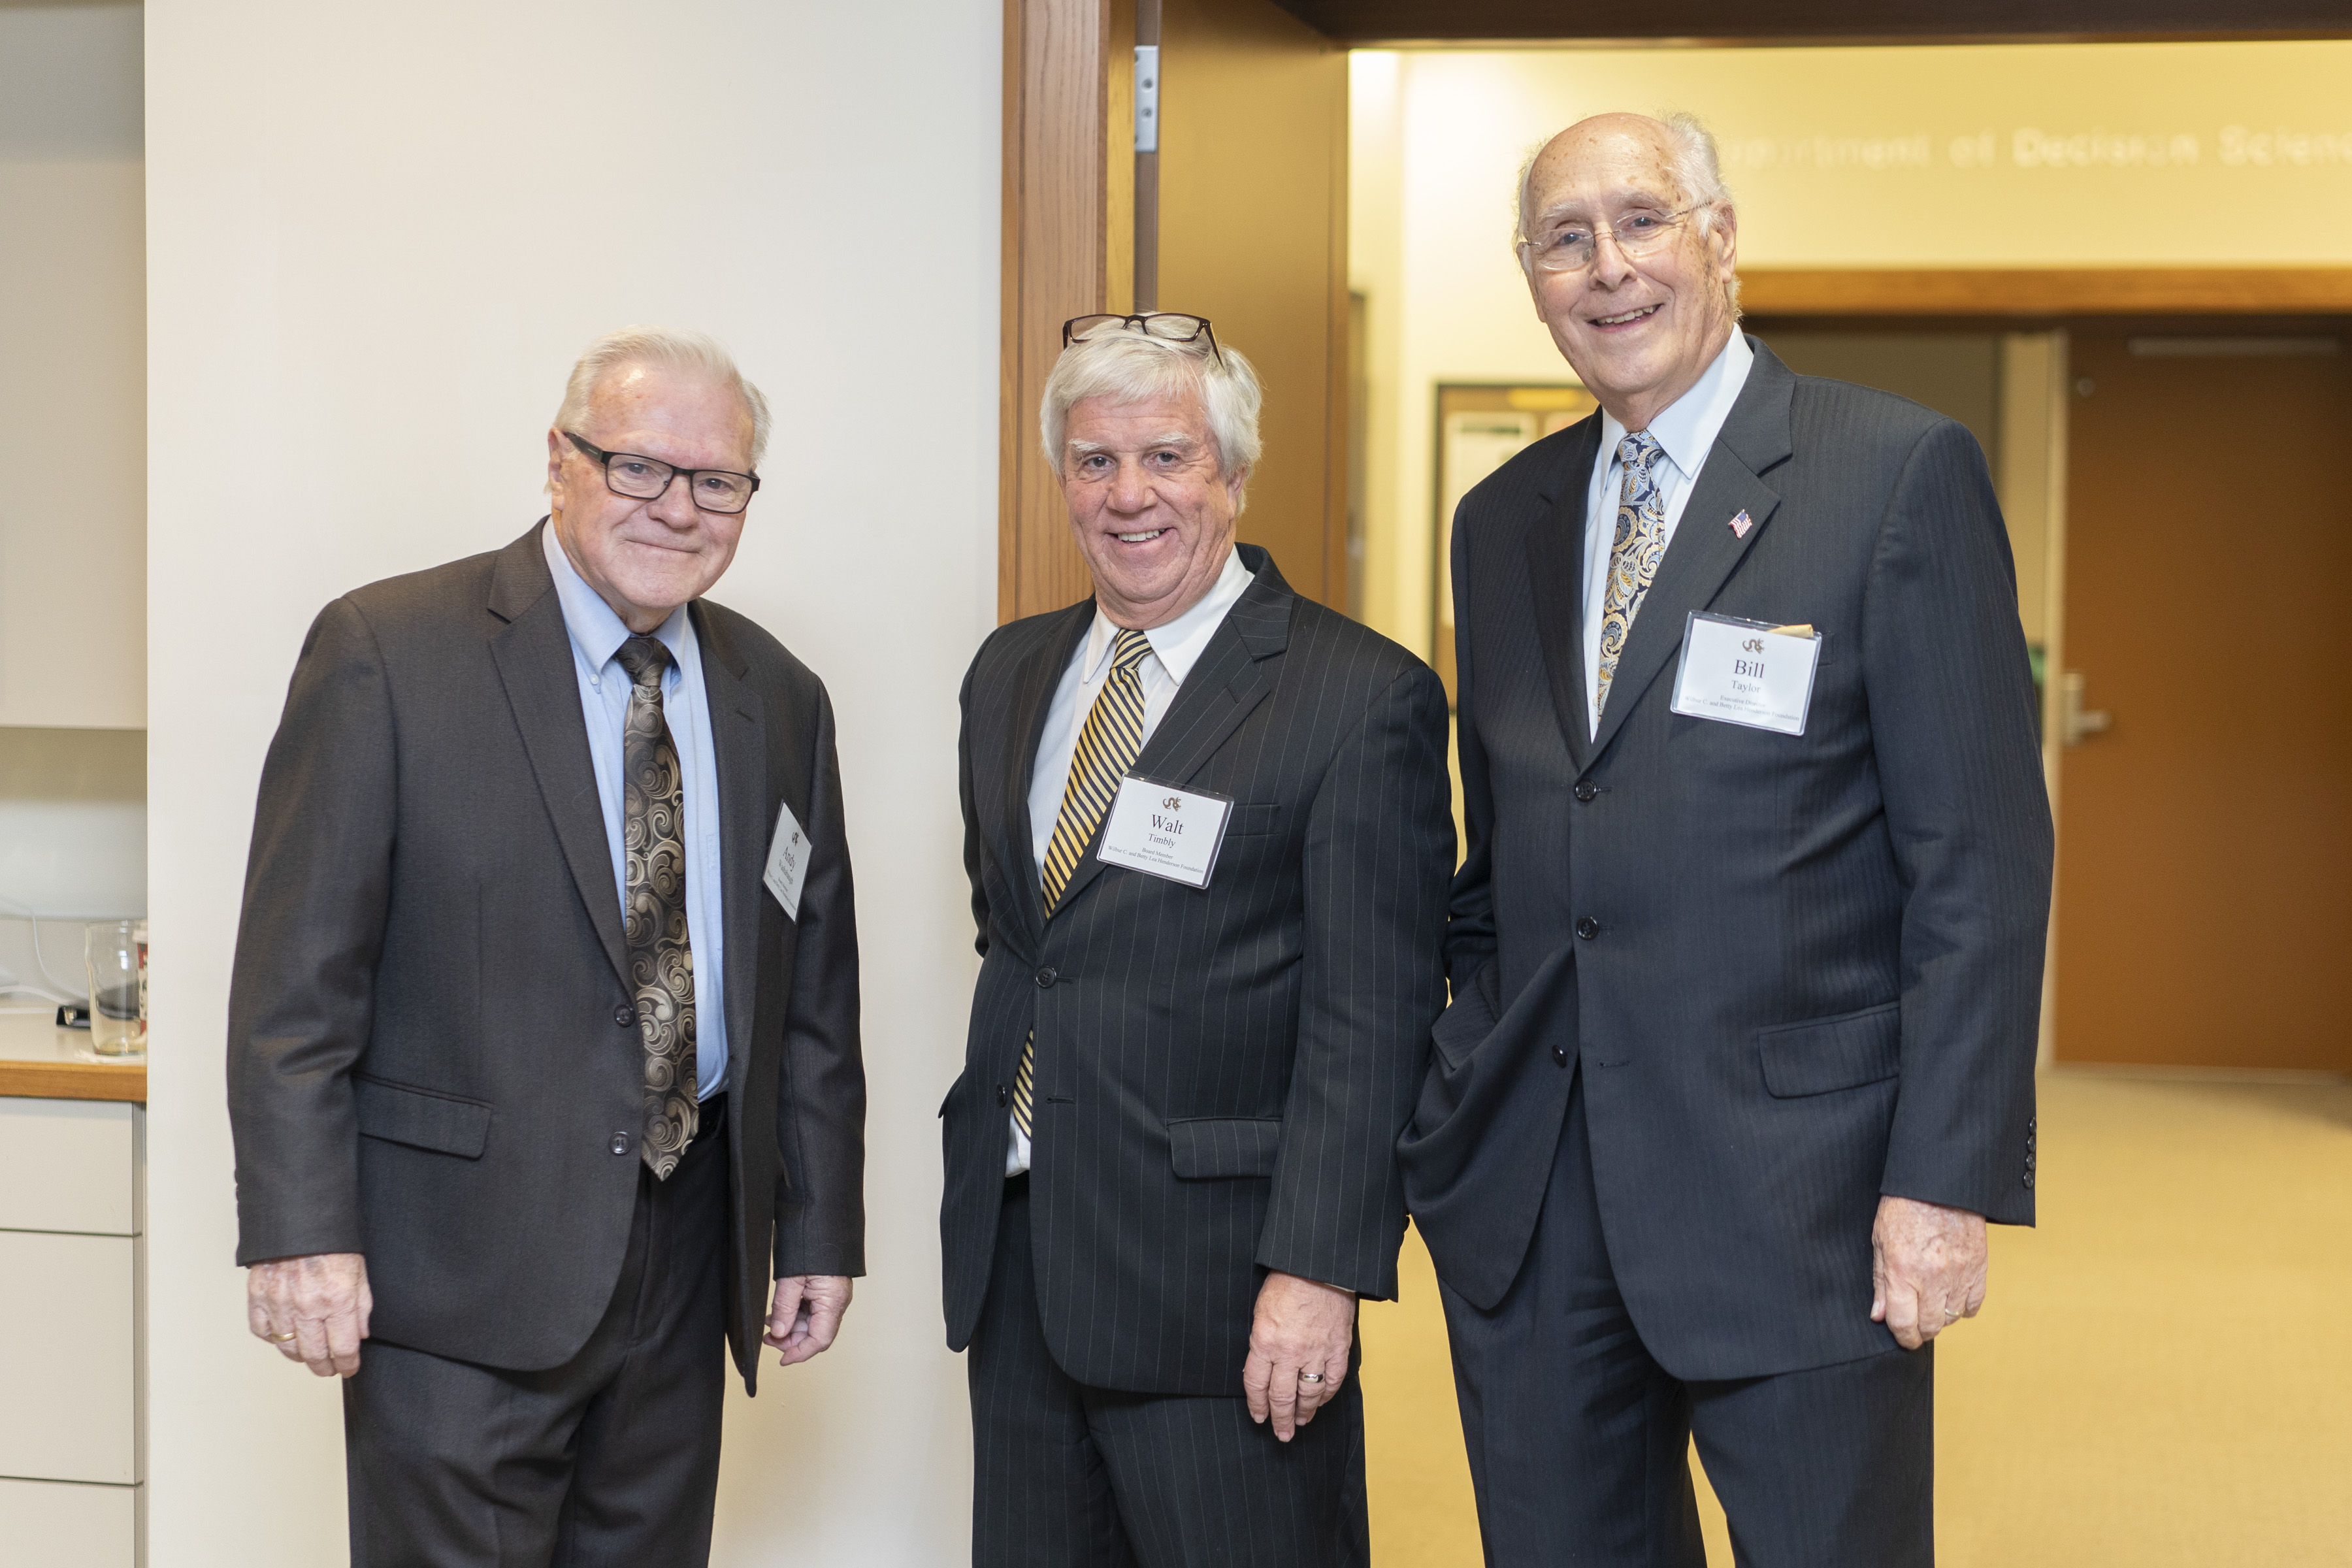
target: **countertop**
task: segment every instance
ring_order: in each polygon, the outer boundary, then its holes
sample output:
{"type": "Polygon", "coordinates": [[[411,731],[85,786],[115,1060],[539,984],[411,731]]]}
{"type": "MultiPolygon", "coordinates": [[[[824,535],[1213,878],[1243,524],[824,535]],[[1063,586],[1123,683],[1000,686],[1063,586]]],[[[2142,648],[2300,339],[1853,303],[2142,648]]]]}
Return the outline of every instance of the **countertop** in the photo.
{"type": "Polygon", "coordinates": [[[83,1060],[79,1053],[89,1048],[89,1033],[55,1027],[53,1011],[33,1013],[0,1013],[0,1097],[73,1099],[144,1102],[147,1097],[145,1060],[120,1066],[83,1060]]]}

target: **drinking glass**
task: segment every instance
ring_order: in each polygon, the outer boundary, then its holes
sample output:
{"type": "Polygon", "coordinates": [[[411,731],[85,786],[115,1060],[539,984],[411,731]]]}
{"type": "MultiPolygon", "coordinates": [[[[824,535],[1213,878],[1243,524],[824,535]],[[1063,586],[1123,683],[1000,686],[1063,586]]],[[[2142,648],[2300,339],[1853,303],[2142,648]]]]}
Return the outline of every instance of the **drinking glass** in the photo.
{"type": "Polygon", "coordinates": [[[140,928],[144,922],[123,921],[92,924],[86,929],[86,957],[89,981],[91,1048],[98,1057],[126,1060],[143,1056],[146,1050],[145,945],[140,928]]]}

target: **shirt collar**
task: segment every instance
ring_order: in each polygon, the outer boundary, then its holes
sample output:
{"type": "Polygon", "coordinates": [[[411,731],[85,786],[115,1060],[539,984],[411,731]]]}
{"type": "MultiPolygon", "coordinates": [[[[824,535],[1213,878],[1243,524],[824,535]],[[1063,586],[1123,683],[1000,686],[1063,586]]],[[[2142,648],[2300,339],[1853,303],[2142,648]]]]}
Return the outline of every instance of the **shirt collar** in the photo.
{"type": "MultiPolygon", "coordinates": [[[[619,647],[633,635],[615,612],[581,576],[561,544],[551,519],[542,528],[542,545],[568,632],[578,653],[591,671],[600,671],[613,660],[619,647]]],[[[681,673],[694,653],[687,606],[680,605],[653,634],[671,654],[671,669],[681,673]]]]}
{"type": "MultiPolygon", "coordinates": [[[[1144,634],[1160,663],[1175,684],[1181,685],[1227,613],[1255,579],[1234,549],[1216,580],[1200,600],[1178,617],[1144,634]]],[[[1095,679],[1112,649],[1119,628],[1098,608],[1089,631],[1084,665],[1084,679],[1095,679]]]]}
{"type": "MultiPolygon", "coordinates": [[[[1754,353],[1744,334],[1735,328],[1728,341],[1692,387],[1653,419],[1647,428],[1685,481],[1698,472],[1745,384],[1754,353]]],[[[1604,412],[1601,437],[1607,464],[1615,464],[1618,444],[1628,432],[1622,423],[1604,412]]]]}

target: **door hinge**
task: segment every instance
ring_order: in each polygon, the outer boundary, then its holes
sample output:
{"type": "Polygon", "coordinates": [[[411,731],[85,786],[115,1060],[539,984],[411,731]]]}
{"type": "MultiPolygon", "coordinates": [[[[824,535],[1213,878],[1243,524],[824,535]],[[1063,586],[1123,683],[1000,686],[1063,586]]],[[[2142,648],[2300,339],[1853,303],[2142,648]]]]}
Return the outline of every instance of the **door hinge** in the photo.
{"type": "Polygon", "coordinates": [[[1159,139],[1160,71],[1160,46],[1137,46],[1134,50],[1134,147],[1138,153],[1157,153],[1159,139]]]}

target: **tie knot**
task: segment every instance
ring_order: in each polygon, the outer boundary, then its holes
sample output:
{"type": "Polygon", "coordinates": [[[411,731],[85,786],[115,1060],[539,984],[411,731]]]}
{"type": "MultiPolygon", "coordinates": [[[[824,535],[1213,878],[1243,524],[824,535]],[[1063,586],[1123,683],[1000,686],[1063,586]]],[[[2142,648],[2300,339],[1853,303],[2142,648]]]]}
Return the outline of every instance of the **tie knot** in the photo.
{"type": "Polygon", "coordinates": [[[1617,455],[1620,464],[1626,467],[1639,467],[1646,471],[1649,467],[1663,451],[1663,447],[1654,436],[1646,431],[1627,434],[1618,444],[1617,455]]]}
{"type": "Polygon", "coordinates": [[[1153,651],[1147,636],[1143,631],[1122,628],[1118,634],[1113,649],[1113,668],[1117,670],[1132,671],[1153,651]]]}
{"type": "Polygon", "coordinates": [[[656,638],[647,636],[634,636],[625,641],[614,656],[635,685],[658,685],[660,675],[669,661],[668,650],[656,638]]]}

